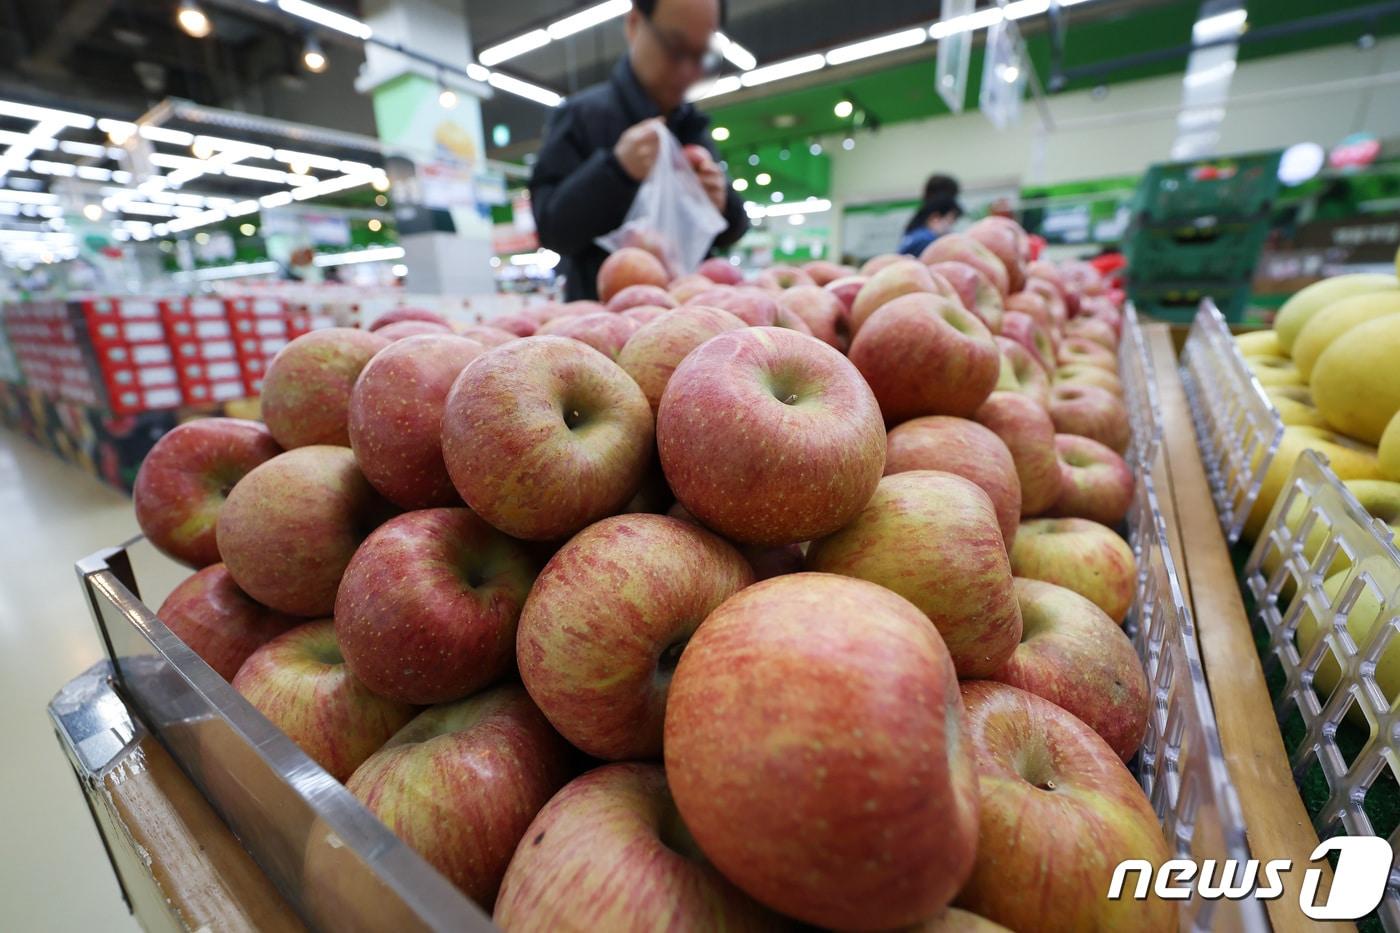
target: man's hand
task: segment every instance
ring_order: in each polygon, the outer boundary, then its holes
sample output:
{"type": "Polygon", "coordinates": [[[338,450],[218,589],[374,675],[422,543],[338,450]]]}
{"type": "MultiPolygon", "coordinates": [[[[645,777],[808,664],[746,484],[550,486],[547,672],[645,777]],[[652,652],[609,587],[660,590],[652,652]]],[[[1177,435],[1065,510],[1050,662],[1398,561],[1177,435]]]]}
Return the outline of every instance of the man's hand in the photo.
{"type": "Polygon", "coordinates": [[[703,146],[691,144],[684,147],[684,154],[695,172],[711,202],[722,215],[724,211],[728,190],[728,183],[723,171],[703,146]]]}
{"type": "Polygon", "coordinates": [[[659,141],[658,132],[664,131],[660,116],[639,122],[625,130],[614,147],[615,156],[628,176],[638,182],[643,181],[650,172],[656,161],[659,149],[659,141]]]}

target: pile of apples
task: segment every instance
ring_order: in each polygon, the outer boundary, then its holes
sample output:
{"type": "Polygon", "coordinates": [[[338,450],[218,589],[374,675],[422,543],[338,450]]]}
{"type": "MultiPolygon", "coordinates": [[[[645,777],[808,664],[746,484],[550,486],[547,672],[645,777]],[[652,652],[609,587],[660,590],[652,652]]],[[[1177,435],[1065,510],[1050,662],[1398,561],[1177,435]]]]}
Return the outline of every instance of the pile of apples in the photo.
{"type": "Polygon", "coordinates": [[[997,217],[938,239],[922,258],[878,257],[857,270],[820,262],[769,269],[749,284],[723,259],[672,281],[650,252],[623,248],[601,267],[598,302],[549,305],[458,330],[427,312],[399,311],[368,329],[319,330],[291,342],[270,365],[262,398],[265,423],[207,418],[164,436],[144,464],[134,492],[139,523],[158,548],[198,569],[163,604],[158,616],[276,725],[507,930],[748,929],[1175,929],[1170,901],[1107,901],[1109,878],[1120,860],[1169,858],[1158,820],[1128,768],[1148,727],[1149,685],[1122,623],[1136,587],[1132,552],[1116,531],[1132,501],[1134,480],[1121,455],[1130,433],[1115,361],[1124,318],[1091,267],[1030,262],[1024,230],[997,217]]]}
{"type": "MultiPolygon", "coordinates": [[[[1258,538],[1302,451],[1314,450],[1326,456],[1331,468],[1364,509],[1389,529],[1392,540],[1400,530],[1400,353],[1400,256],[1397,252],[1397,275],[1382,273],[1349,274],[1324,279],[1297,292],[1279,309],[1273,328],[1242,334],[1235,338],[1247,366],[1261,384],[1285,426],[1280,444],[1263,478],[1261,489],[1243,528],[1248,540],[1258,538]]],[[[1347,624],[1354,643],[1364,651],[1384,614],[1370,587],[1347,612],[1347,624]]],[[[1323,570],[1323,589],[1335,600],[1353,575],[1352,559],[1341,549],[1323,570]]],[[[1387,649],[1377,669],[1377,681],[1388,699],[1400,698],[1400,650],[1387,649]]],[[[1369,558],[1365,570],[1386,594],[1400,590],[1400,576],[1392,557],[1369,558]]],[[[1321,697],[1329,697],[1340,679],[1340,667],[1328,650],[1316,671],[1315,684],[1321,697]]],[[[1297,633],[1299,654],[1306,658],[1322,636],[1322,624],[1310,613],[1303,613],[1297,633]]],[[[1302,547],[1304,557],[1314,563],[1327,545],[1327,523],[1318,520],[1310,525],[1302,547]]],[[[1307,512],[1300,501],[1282,519],[1295,532],[1300,531],[1307,512]]],[[[1282,562],[1277,550],[1265,558],[1264,571],[1272,575],[1282,562]]],[[[1293,588],[1287,585],[1279,597],[1291,600],[1293,588]]]]}

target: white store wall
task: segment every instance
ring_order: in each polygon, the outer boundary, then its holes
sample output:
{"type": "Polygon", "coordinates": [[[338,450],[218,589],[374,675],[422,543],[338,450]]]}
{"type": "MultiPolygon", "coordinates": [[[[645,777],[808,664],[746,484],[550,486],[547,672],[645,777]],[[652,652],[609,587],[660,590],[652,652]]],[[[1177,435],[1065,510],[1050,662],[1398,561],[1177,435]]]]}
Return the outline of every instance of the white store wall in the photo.
{"type": "MultiPolygon", "coordinates": [[[[1020,127],[999,133],[979,111],[898,124],[857,138],[854,150],[847,152],[827,141],[832,164],[832,200],[838,204],[916,196],[927,176],[937,170],[955,175],[969,189],[1013,180],[1033,185],[1140,173],[1148,164],[1167,160],[1176,132],[1176,113],[1182,95],[1179,74],[1112,86],[1104,99],[1094,100],[1088,90],[1055,96],[1047,102],[1057,129],[1046,136],[1039,171],[1033,163],[1034,138],[1040,123],[1033,101],[1025,101],[1020,127]]],[[[1348,134],[1365,129],[1384,139],[1400,137],[1400,38],[1390,38],[1365,51],[1349,44],[1241,63],[1235,73],[1219,150],[1223,154],[1277,148],[1308,139],[1329,147],[1348,134]],[[1353,81],[1357,86],[1319,92],[1319,85],[1353,81]]]]}

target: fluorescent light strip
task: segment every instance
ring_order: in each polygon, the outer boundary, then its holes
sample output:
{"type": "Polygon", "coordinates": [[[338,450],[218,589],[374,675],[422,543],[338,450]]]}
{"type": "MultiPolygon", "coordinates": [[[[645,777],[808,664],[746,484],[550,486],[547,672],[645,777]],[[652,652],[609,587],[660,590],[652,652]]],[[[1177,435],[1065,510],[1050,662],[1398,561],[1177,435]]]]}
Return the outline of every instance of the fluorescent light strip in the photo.
{"type": "Polygon", "coordinates": [[[311,168],[317,168],[329,171],[342,171],[342,160],[332,157],[282,149],[276,149],[273,154],[274,158],[289,165],[296,165],[303,164],[311,168]]]}
{"type": "Polygon", "coordinates": [[[368,40],[373,34],[372,29],[365,23],[344,14],[321,7],[303,0],[278,0],[277,4],[278,8],[289,14],[363,40],[368,40]]]}
{"type": "MultiPolygon", "coordinates": [[[[361,175],[357,174],[338,177],[303,186],[290,193],[291,200],[306,200],[324,195],[355,188],[371,183],[376,176],[369,174],[361,175]]],[[[262,199],[265,206],[271,206],[266,204],[266,199],[262,199]]]]}
{"type": "Polygon", "coordinates": [[[818,198],[809,198],[804,201],[766,205],[762,205],[755,202],[745,202],[746,212],[752,217],[771,217],[822,213],[831,210],[832,204],[829,200],[818,198]]]}
{"type": "Polygon", "coordinates": [[[974,31],[994,25],[1002,21],[1004,14],[1000,7],[992,7],[934,24],[929,28],[929,37],[935,40],[960,33],[974,31]]]}
{"type": "Polygon", "coordinates": [[[632,8],[632,0],[605,0],[605,1],[563,18],[547,26],[545,30],[551,40],[557,40],[601,24],[626,14],[632,8]]]}
{"type": "Polygon", "coordinates": [[[140,124],[137,131],[141,137],[154,142],[162,142],[174,145],[188,146],[192,144],[195,138],[193,134],[187,132],[149,124],[140,124]]]}
{"type": "Polygon", "coordinates": [[[1248,15],[1246,9],[1239,8],[1196,20],[1192,32],[1193,43],[1199,44],[1238,35],[1244,27],[1248,15]]]}
{"type": "Polygon", "coordinates": [[[167,223],[166,227],[173,232],[179,232],[204,226],[224,220],[227,216],[225,212],[220,210],[210,210],[186,216],[182,216],[167,223]]]}
{"type": "Polygon", "coordinates": [[[562,96],[553,91],[498,72],[493,72],[489,77],[488,82],[491,86],[503,91],[537,102],[549,107],[558,106],[563,100],[562,96]]]}
{"type": "Polygon", "coordinates": [[[757,61],[754,55],[747,49],[722,32],[717,31],[713,34],[711,44],[712,48],[737,67],[744,71],[749,71],[756,67],[757,61]]]}
{"type": "Polygon", "coordinates": [[[819,70],[826,65],[824,55],[815,53],[764,66],[747,72],[739,76],[742,84],[747,88],[819,70]]]}
{"type": "Polygon", "coordinates": [[[1016,20],[1048,12],[1050,0],[1015,0],[1004,7],[1005,17],[1010,20],[1016,20]]]}
{"type": "Polygon", "coordinates": [[[1228,79],[1234,74],[1237,64],[1235,60],[1230,60],[1196,71],[1187,73],[1182,80],[1187,87],[1196,87],[1228,79]]]}
{"type": "Polygon", "coordinates": [[[94,181],[110,181],[112,178],[112,171],[102,167],[83,165],[78,165],[76,171],[77,177],[87,180],[94,181]]]}
{"type": "Polygon", "coordinates": [[[405,254],[404,248],[400,246],[390,246],[366,249],[350,252],[321,255],[316,256],[313,261],[314,265],[321,268],[376,261],[390,261],[403,258],[405,254]]]}
{"type": "Polygon", "coordinates": [[[227,214],[231,217],[243,216],[254,212],[259,209],[259,202],[251,199],[238,202],[226,208],[227,214]]]}
{"type": "Polygon", "coordinates": [[[53,139],[43,140],[35,140],[32,133],[26,133],[11,131],[0,131],[0,144],[9,145],[32,145],[36,149],[50,150],[58,146],[58,141],[53,139]]]}
{"type": "Polygon", "coordinates": [[[6,116],[38,122],[56,123],[62,126],[70,126],[82,129],[90,129],[96,124],[95,118],[87,115],[16,102],[0,100],[0,116],[6,116]]]}
{"type": "Polygon", "coordinates": [[[259,198],[259,203],[262,208],[272,208],[284,206],[291,204],[294,200],[292,192],[288,191],[279,191],[259,198]]]}
{"type": "Polygon", "coordinates": [[[549,44],[551,37],[545,29],[535,29],[516,37],[488,48],[479,53],[477,57],[481,65],[490,67],[549,44]]]}
{"type": "Polygon", "coordinates": [[[58,148],[63,152],[82,157],[104,159],[109,157],[107,147],[97,144],[66,140],[58,143],[58,148]]]}
{"type": "Polygon", "coordinates": [[[224,168],[223,172],[226,176],[257,181],[262,181],[274,184],[297,183],[294,179],[304,178],[307,176],[295,176],[284,171],[257,167],[233,164],[224,168]]]}
{"type": "Polygon", "coordinates": [[[721,77],[694,85],[687,94],[687,100],[693,102],[716,96],[732,93],[742,89],[742,83],[738,76],[731,75],[721,77]]]}
{"type": "Polygon", "coordinates": [[[77,166],[72,163],[41,160],[30,160],[29,165],[29,170],[40,174],[71,177],[76,174],[77,166]]]}
{"type": "MultiPolygon", "coordinates": [[[[194,270],[187,272],[182,271],[174,273],[175,279],[204,281],[274,274],[280,272],[281,268],[277,262],[270,260],[258,262],[242,263],[194,270]]],[[[166,235],[158,228],[153,231],[158,237],[166,235]]]]}
{"type": "Polygon", "coordinates": [[[830,50],[825,56],[826,64],[834,66],[919,45],[925,41],[928,34],[924,28],[919,27],[865,40],[830,50]]]}
{"type": "Polygon", "coordinates": [[[217,151],[236,154],[237,158],[242,159],[250,158],[266,160],[274,159],[275,150],[269,146],[224,138],[204,135],[195,136],[192,147],[202,147],[206,146],[217,151]]]}

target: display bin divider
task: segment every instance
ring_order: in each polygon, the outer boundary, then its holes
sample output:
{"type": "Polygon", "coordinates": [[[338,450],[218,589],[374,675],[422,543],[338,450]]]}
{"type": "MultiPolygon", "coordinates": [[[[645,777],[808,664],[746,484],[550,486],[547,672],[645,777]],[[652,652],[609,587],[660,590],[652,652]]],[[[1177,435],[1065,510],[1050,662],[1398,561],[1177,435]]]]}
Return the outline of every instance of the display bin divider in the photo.
{"type": "Polygon", "coordinates": [[[153,550],[142,538],[82,559],[76,569],[111,664],[117,690],[215,808],[246,849],[310,927],[320,930],[429,930],[486,931],[495,929],[485,914],[359,803],[349,791],[308,757],[190,649],[141,602],[132,570],[131,553],[153,550]]]}
{"type": "Polygon", "coordinates": [[[1182,351],[1181,377],[1221,526],[1231,544],[1237,543],[1283,435],[1283,423],[1257,379],[1250,372],[1224,318],[1212,300],[1206,298],[1199,307],[1182,351]]]}
{"type": "MultiPolygon", "coordinates": [[[[1321,453],[1304,450],[1270,513],[1245,567],[1244,583],[1255,604],[1255,618],[1269,636],[1264,661],[1265,673],[1283,681],[1274,708],[1286,735],[1290,722],[1301,725],[1302,738],[1288,753],[1299,786],[1320,774],[1326,784],[1326,797],[1312,822],[1322,840],[1337,835],[1386,835],[1393,849],[1400,845],[1400,829],[1392,812],[1400,806],[1400,709],[1378,679],[1388,670],[1386,656],[1400,647],[1400,554],[1386,525],[1369,514],[1331,470],[1321,453]],[[1363,723],[1369,737],[1353,739],[1363,723]],[[1390,825],[1376,825],[1384,817],[1390,825]]],[[[1392,933],[1400,930],[1400,870],[1392,863],[1386,892],[1378,911],[1383,927],[1392,933]]]]}
{"type": "Polygon", "coordinates": [[[1163,432],[1155,374],[1138,316],[1132,301],[1124,305],[1124,325],[1118,353],[1119,371],[1123,386],[1125,404],[1130,418],[1131,436],[1125,459],[1136,474],[1149,470],[1160,446],[1163,432]]]}

